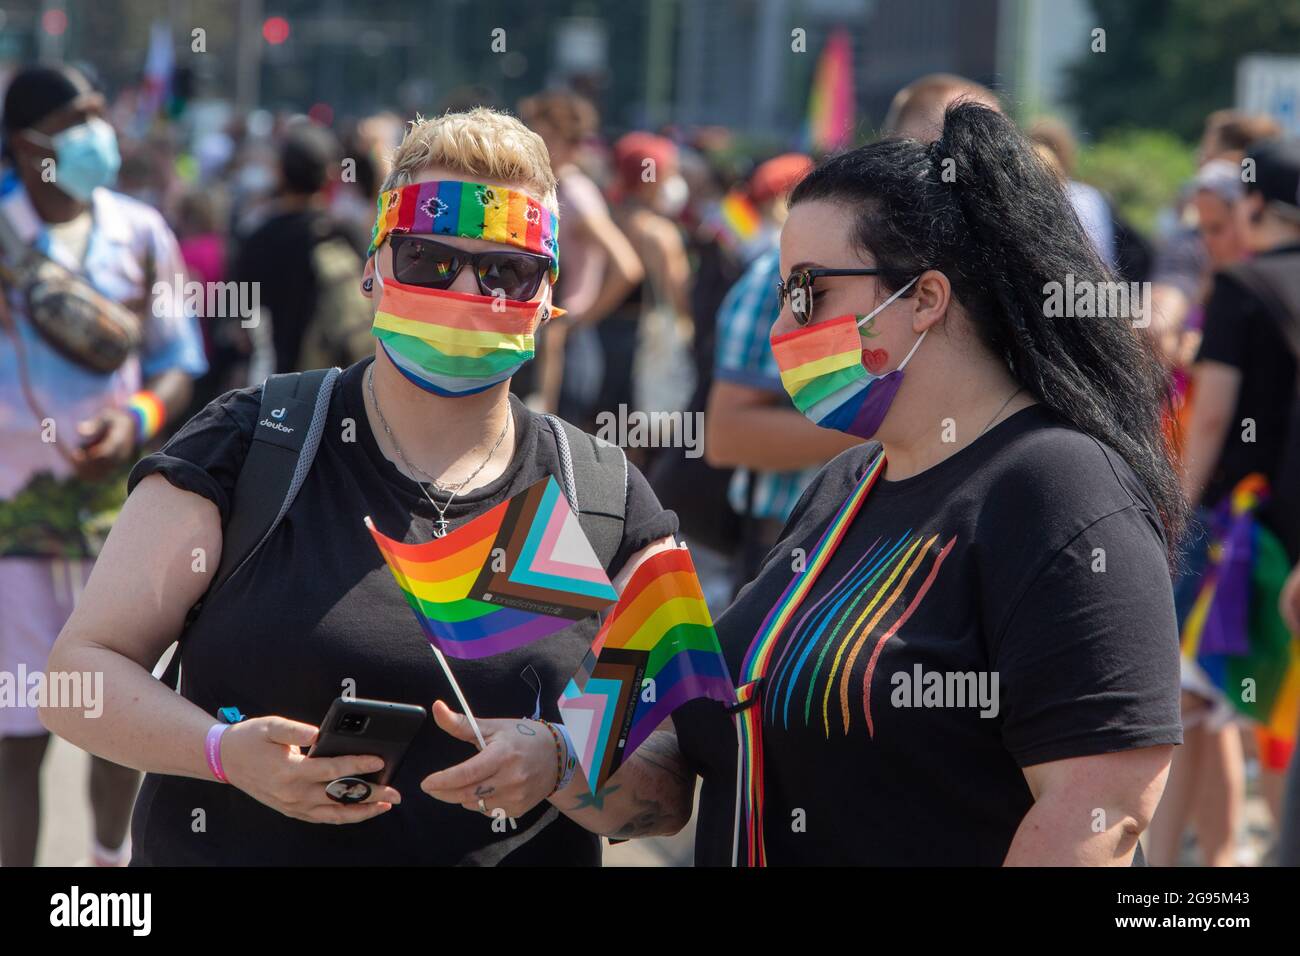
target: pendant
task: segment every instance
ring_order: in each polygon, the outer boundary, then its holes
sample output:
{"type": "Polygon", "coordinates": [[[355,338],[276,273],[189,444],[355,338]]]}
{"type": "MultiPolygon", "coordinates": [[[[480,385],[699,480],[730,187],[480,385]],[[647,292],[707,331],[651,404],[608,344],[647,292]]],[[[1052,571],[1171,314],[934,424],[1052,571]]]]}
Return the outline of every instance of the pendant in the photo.
{"type": "Polygon", "coordinates": [[[437,538],[442,538],[448,533],[449,523],[446,518],[441,516],[436,519],[436,526],[434,530],[434,536],[437,538]]]}

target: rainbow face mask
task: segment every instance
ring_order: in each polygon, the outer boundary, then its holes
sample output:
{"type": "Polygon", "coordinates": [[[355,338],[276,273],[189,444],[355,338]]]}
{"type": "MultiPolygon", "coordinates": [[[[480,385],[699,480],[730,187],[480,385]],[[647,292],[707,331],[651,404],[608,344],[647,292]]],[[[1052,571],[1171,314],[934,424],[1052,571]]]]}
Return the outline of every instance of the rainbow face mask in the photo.
{"type": "Polygon", "coordinates": [[[924,331],[902,362],[893,371],[879,374],[869,371],[864,361],[864,349],[859,329],[915,283],[914,278],[866,316],[845,315],[771,338],[771,343],[784,386],[797,408],[816,425],[837,430],[865,439],[871,438],[879,428],[902,382],[904,369],[925,337],[924,331]]]}
{"type": "Polygon", "coordinates": [[[390,360],[407,379],[429,392],[446,396],[461,396],[481,392],[509,378],[534,355],[534,332],[549,313],[545,292],[540,301],[518,302],[496,297],[418,287],[383,278],[376,267],[373,281],[381,292],[372,330],[390,360]]]}

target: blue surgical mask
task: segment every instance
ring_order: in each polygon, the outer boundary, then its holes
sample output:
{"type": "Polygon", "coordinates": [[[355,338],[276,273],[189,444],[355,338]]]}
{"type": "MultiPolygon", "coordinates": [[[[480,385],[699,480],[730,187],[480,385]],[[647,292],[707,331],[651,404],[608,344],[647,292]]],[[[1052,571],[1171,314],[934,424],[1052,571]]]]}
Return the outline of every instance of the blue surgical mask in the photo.
{"type": "Polygon", "coordinates": [[[54,184],[70,196],[83,202],[89,202],[95,188],[110,185],[115,181],[121,163],[116,136],[112,127],[104,118],[92,117],[84,123],[68,128],[50,137],[43,137],[30,131],[26,135],[38,141],[45,140],[55,153],[54,184]]]}

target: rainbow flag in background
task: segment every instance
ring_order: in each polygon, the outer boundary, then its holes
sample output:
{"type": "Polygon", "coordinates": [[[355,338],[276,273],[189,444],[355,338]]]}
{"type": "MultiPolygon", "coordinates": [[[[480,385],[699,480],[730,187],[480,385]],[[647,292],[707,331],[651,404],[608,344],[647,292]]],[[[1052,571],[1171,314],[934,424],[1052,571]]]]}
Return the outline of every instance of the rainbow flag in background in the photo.
{"type": "Polygon", "coordinates": [[[734,253],[743,252],[748,244],[752,242],[758,237],[762,223],[760,215],[746,195],[742,192],[733,190],[723,197],[716,208],[708,218],[707,225],[709,229],[723,246],[734,253]]]}
{"type": "Polygon", "coordinates": [[[1291,566],[1284,547],[1274,534],[1256,520],[1255,512],[1268,496],[1267,481],[1259,474],[1244,477],[1213,517],[1214,527],[1205,567],[1200,576],[1194,601],[1182,624],[1182,655],[1193,662],[1236,710],[1283,741],[1294,742],[1300,711],[1300,642],[1289,632],[1278,610],[1278,599],[1291,566]]]}
{"type": "Polygon", "coordinates": [[[675,709],[693,698],[709,698],[733,705],[736,694],[689,552],[683,547],[653,554],[636,569],[576,675],[566,687],[558,705],[593,793],[597,793],[624,762],[675,709]]]}
{"type": "Polygon", "coordinates": [[[828,152],[851,146],[855,124],[855,89],[852,62],[852,43],[847,29],[839,28],[832,32],[825,45],[817,65],[810,97],[805,136],[806,149],[818,152],[828,152]]]}
{"type": "Polygon", "coordinates": [[[554,478],[549,476],[446,535],[421,544],[406,544],[381,534],[367,516],[365,523],[429,641],[450,657],[469,659],[504,653],[547,636],[608,607],[618,596],[554,478]]]}

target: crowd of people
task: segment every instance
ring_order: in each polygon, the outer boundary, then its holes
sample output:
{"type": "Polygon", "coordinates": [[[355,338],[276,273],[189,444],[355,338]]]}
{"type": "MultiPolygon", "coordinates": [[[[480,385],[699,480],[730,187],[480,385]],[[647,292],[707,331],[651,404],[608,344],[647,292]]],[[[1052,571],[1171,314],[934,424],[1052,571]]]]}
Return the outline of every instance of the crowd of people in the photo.
{"type": "Polygon", "coordinates": [[[242,118],[189,144],[163,122],[135,140],[94,81],[72,67],[29,66],[14,75],[4,96],[0,231],[0,672],[102,674],[103,714],[18,702],[0,706],[0,863],[32,865],[40,831],[40,771],[52,731],[90,752],[94,864],[600,863],[600,840],[677,832],[695,811],[698,864],[1300,864],[1300,769],[1292,759],[1300,702],[1300,146],[1267,118],[1223,110],[1208,117],[1194,177],[1181,192],[1167,236],[1143,237],[1098,187],[1077,180],[1070,129],[1049,118],[1019,131],[992,90],[953,74],[926,75],[900,91],[871,143],[832,156],[743,154],[725,129],[632,131],[607,139],[593,103],[565,89],[528,96],[512,114],[481,107],[408,121],[385,112],[335,131],[307,117],[242,118]],[[705,699],[682,706],[599,795],[554,774],[555,699],[596,633],[593,619],[521,650],[464,663],[459,677],[487,735],[480,753],[464,716],[440,702],[392,781],[353,805],[326,794],[327,782],[376,770],[374,757],[303,758],[344,678],[368,698],[429,704],[449,696],[359,517],[429,541],[573,464],[579,500],[601,501],[585,529],[616,588],[647,558],[684,540],[707,575],[718,637],[746,706],[734,714],[705,699]],[[267,376],[336,367],[341,373],[292,380],[318,448],[267,533],[249,540],[250,486],[280,502],[263,446],[267,376]],[[507,233],[434,223],[459,190],[491,189],[539,228],[507,233]],[[993,685],[984,709],[910,702],[895,677],[923,673],[984,675],[993,685]],[[670,416],[655,440],[614,451],[589,436],[608,412],[670,416]],[[1120,311],[1069,300],[1063,315],[1046,307],[1049,286],[1150,286],[1120,311]],[[1272,828],[1262,856],[1244,838],[1247,787],[1263,796],[1272,828]],[[488,795],[518,823],[503,835],[476,817],[488,795]],[[703,420],[703,456],[686,447],[682,415],[703,420]],[[430,227],[388,213],[414,207],[430,227]],[[249,718],[213,724],[231,706],[249,718]]]}

